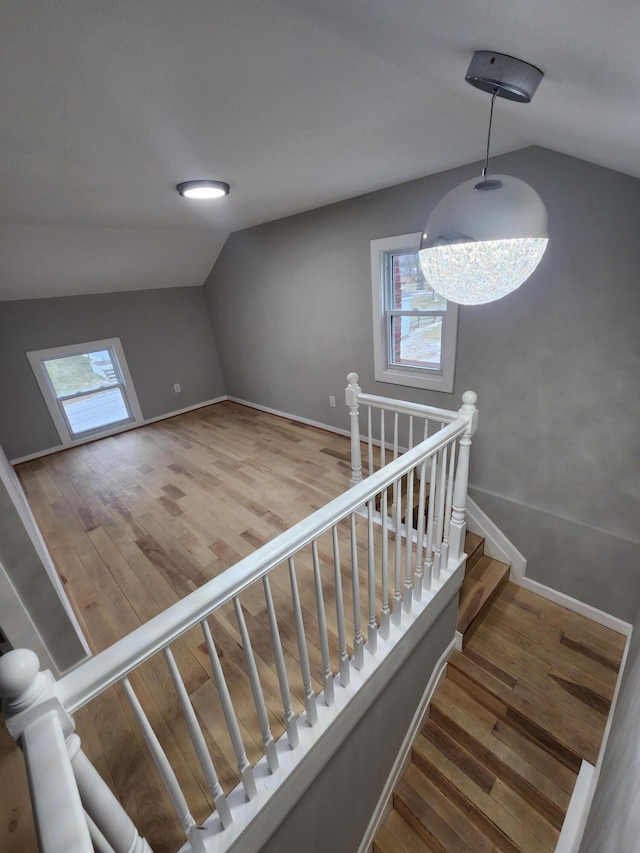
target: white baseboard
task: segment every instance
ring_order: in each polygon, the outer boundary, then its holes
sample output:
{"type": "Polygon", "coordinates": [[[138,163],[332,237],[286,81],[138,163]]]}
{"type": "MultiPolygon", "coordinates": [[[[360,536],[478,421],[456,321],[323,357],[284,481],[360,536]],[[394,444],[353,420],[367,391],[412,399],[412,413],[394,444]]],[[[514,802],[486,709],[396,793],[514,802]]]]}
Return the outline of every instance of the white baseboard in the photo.
{"type": "Polygon", "coordinates": [[[348,430],[336,427],[323,423],[261,405],[239,398],[232,396],[227,396],[225,399],[260,411],[300,423],[311,426],[334,433],[344,436],[351,436],[348,430]]]}
{"type": "Polygon", "coordinates": [[[146,419],[140,422],[115,429],[116,430],[106,432],[99,436],[93,436],[82,439],[75,440],[69,444],[62,444],[30,454],[10,460],[11,465],[15,465],[35,459],[54,454],[73,447],[85,444],[135,429],[183,414],[230,399],[225,395],[212,399],[161,415],[146,419]]]}
{"type": "Polygon", "coordinates": [[[401,746],[398,754],[374,811],[362,841],[358,849],[358,853],[366,853],[370,849],[376,834],[386,817],[394,790],[410,762],[412,745],[423,726],[426,720],[430,703],[435,693],[445,678],[447,661],[457,647],[455,637],[445,649],[436,664],[420,702],[401,746]]]}
{"type": "Polygon", "coordinates": [[[552,601],[597,623],[628,637],[631,633],[632,625],[625,621],[561,592],[524,576],[516,583],[526,589],[548,600],[552,601]]]}

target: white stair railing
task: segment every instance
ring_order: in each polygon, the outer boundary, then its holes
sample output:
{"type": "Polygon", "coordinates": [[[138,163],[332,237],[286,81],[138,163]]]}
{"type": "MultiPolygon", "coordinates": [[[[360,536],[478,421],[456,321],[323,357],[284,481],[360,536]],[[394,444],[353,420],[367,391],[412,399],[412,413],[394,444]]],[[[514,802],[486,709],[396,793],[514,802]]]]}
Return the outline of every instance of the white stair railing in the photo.
{"type": "MultiPolygon", "coordinates": [[[[438,578],[441,566],[446,566],[450,556],[457,560],[463,557],[466,527],[465,514],[470,454],[472,437],[477,428],[478,412],[476,407],[477,395],[469,390],[462,395],[463,404],[458,412],[362,393],[356,373],[349,373],[345,396],[350,415],[352,485],[363,481],[362,442],[366,442],[367,469],[370,476],[432,434],[461,418],[467,420],[467,429],[459,440],[456,463],[456,446],[441,448],[419,472],[419,495],[416,507],[417,529],[411,530],[407,519],[402,525],[403,532],[417,535],[420,553],[426,543],[425,564],[418,567],[414,587],[420,587],[426,571],[427,589],[433,575],[438,578]],[[367,428],[363,438],[360,427],[360,406],[366,407],[367,428]],[[425,506],[425,477],[429,483],[429,499],[425,506]]],[[[385,517],[395,528],[401,523],[398,508],[398,482],[393,485],[392,507],[385,506],[377,516],[379,522],[385,517]]],[[[413,506],[414,480],[407,480],[407,505],[413,506]]],[[[396,601],[401,595],[399,577],[396,573],[396,601]]]]}
{"type": "MultiPolygon", "coordinates": [[[[458,414],[361,394],[355,374],[350,374],[347,395],[352,425],[358,423],[358,405],[364,403],[387,411],[394,420],[393,459],[374,472],[370,457],[366,481],[361,479],[360,435],[352,432],[353,484],[351,489],[59,680],[39,671],[35,654],[22,649],[0,658],[0,694],[9,732],[23,747],[29,775],[40,848],[45,853],[92,850],[139,853],[150,849],[82,751],[71,714],[120,682],[136,723],[159,772],[191,851],[225,851],[283,783],[291,778],[320,737],[306,733],[329,728],[419,615],[435,604],[440,589],[449,596],[461,566],[469,447],[476,424],[475,394],[467,392],[458,414]],[[165,664],[176,694],[176,713],[181,712],[217,811],[199,827],[154,726],[153,708],[145,708],[133,688],[130,676],[155,654],[165,664]],[[184,634],[200,625],[241,785],[228,796],[223,792],[207,743],[171,647],[184,634]],[[224,608],[225,618],[235,618],[258,722],[263,758],[251,767],[232,693],[225,676],[209,618],[224,608]],[[282,706],[278,719],[286,733],[275,742],[257,662],[241,599],[251,589],[252,607],[260,590],[270,632],[282,706]],[[298,655],[295,661],[285,649],[279,627],[285,617],[294,623],[298,655]],[[305,710],[298,718],[293,711],[290,674],[296,667],[305,710]],[[409,448],[400,454],[399,414],[409,414],[409,448]],[[319,648],[320,663],[311,667],[308,638],[319,648]],[[420,441],[413,442],[415,418],[424,420],[420,441]],[[419,481],[416,530],[412,488],[419,481]],[[337,642],[331,654],[328,613],[337,642]],[[269,580],[278,578],[278,599],[274,599],[269,580]],[[435,420],[441,427],[429,437],[427,424],[435,420]],[[283,578],[289,581],[290,594],[284,601],[283,578]],[[314,622],[311,636],[305,622],[314,622]],[[396,496],[391,510],[389,495],[396,496]]],[[[374,447],[370,428],[367,446],[374,447]]]]}

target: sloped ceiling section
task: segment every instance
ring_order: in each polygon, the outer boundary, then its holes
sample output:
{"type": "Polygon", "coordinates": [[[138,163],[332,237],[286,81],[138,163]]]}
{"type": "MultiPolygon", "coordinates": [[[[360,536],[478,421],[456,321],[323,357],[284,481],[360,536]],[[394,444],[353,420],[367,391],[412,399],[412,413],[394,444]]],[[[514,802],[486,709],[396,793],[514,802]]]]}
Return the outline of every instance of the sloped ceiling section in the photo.
{"type": "Polygon", "coordinates": [[[464,84],[464,73],[474,48],[488,48],[516,55],[540,66],[547,74],[533,103],[527,107],[499,102],[493,143],[496,154],[537,143],[640,177],[637,44],[640,33],[640,7],[630,0],[570,0],[515,4],[506,0],[432,0],[215,0],[149,0],[132,4],[117,0],[33,0],[27,3],[4,3],[0,12],[0,57],[3,130],[0,140],[0,253],[0,298],[10,299],[203,283],[229,232],[481,159],[488,114],[488,97],[464,84]],[[191,204],[177,195],[174,184],[201,176],[229,181],[232,196],[215,205],[191,204]]]}

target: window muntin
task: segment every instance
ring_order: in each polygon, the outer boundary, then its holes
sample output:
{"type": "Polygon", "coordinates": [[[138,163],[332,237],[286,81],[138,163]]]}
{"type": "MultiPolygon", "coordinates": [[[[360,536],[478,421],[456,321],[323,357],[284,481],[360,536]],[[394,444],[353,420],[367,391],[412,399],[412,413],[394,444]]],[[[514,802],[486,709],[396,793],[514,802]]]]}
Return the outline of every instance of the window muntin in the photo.
{"type": "Polygon", "coordinates": [[[114,432],[126,425],[141,422],[143,418],[119,339],[108,340],[26,353],[63,444],[114,432]]]}
{"type": "Polygon", "coordinates": [[[375,367],[377,380],[449,392],[453,389],[458,306],[443,299],[426,284],[421,276],[418,257],[420,233],[371,241],[371,254],[373,298],[375,367]]]}

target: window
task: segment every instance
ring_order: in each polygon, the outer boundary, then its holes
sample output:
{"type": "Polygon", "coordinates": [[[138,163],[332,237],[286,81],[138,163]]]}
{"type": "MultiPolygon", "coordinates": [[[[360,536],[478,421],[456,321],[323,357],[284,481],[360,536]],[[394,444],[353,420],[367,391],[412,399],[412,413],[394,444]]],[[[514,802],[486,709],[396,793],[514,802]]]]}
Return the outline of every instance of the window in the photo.
{"type": "Polygon", "coordinates": [[[457,330],[458,306],[443,299],[425,283],[420,271],[418,253],[421,233],[371,240],[371,246],[375,371],[376,380],[427,389],[449,392],[453,391],[457,330]]]}
{"type": "Polygon", "coordinates": [[[63,445],[71,444],[84,439],[112,433],[127,425],[142,422],[143,418],[119,339],[115,338],[87,343],[31,352],[26,353],[63,445]]]}

